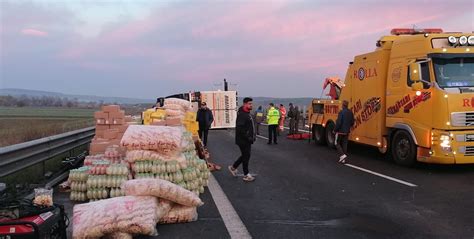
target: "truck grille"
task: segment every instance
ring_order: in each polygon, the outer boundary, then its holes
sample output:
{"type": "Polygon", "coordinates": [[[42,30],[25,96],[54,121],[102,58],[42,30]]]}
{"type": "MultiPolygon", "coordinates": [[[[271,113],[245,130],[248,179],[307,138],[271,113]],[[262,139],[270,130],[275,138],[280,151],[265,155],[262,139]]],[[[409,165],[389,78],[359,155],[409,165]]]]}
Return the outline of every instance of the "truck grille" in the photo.
{"type": "Polygon", "coordinates": [[[454,126],[474,126],[474,112],[455,112],[451,114],[451,125],[454,126]]]}
{"type": "Polygon", "coordinates": [[[474,156],[474,146],[462,146],[459,148],[459,152],[464,154],[466,156],[474,156]]]}

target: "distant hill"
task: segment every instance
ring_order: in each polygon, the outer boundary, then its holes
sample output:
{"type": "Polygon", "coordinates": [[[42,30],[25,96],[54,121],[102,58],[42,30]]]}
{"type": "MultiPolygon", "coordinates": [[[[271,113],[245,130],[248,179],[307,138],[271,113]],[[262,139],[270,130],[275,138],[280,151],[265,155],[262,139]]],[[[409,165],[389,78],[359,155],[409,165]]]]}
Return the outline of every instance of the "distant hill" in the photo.
{"type": "MultiPolygon", "coordinates": [[[[154,99],[140,99],[120,97],[108,97],[85,95],[73,95],[54,92],[20,89],[0,89],[0,96],[5,95],[9,95],[13,96],[18,97],[23,95],[31,97],[43,97],[41,96],[55,97],[71,99],[76,99],[81,102],[102,102],[106,104],[110,103],[125,104],[141,104],[148,105],[152,104],[157,101],[154,99]]],[[[283,98],[261,97],[252,97],[254,100],[254,105],[258,107],[259,105],[266,107],[269,103],[284,104],[286,108],[290,102],[300,107],[307,106],[310,102],[312,98],[307,97],[297,98],[283,98]]],[[[243,97],[239,97],[239,105],[241,105],[243,97]]]]}
{"type": "Polygon", "coordinates": [[[54,92],[40,91],[35,90],[17,89],[0,89],[0,96],[4,96],[9,95],[16,97],[23,96],[23,95],[31,97],[43,97],[41,96],[55,97],[71,99],[76,99],[81,102],[101,102],[105,103],[130,104],[142,104],[140,103],[152,104],[157,101],[154,99],[140,99],[120,97],[108,97],[85,95],[72,95],[54,92]]]}

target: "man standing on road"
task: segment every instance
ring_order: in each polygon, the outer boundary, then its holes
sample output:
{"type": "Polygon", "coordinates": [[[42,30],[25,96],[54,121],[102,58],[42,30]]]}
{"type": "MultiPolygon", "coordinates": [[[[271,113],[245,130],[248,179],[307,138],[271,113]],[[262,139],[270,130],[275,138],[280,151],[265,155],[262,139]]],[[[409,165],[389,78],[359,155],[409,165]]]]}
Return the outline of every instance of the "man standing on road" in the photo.
{"type": "Polygon", "coordinates": [[[279,125],[279,129],[278,131],[279,133],[284,131],[284,125],[287,112],[286,109],[283,104],[280,104],[279,110],[280,114],[279,125]]]}
{"type": "Polygon", "coordinates": [[[250,113],[253,107],[253,102],[252,98],[245,97],[243,101],[243,106],[239,108],[236,121],[235,138],[237,146],[238,145],[241,152],[241,156],[234,163],[232,166],[228,166],[230,173],[235,177],[237,177],[238,171],[237,169],[242,163],[244,175],[243,180],[247,182],[251,182],[255,180],[253,176],[249,174],[248,166],[251,154],[251,145],[255,142],[256,138],[255,130],[254,126],[255,126],[253,119],[250,113]]]}
{"type": "Polygon", "coordinates": [[[342,109],[339,113],[336,121],[336,125],[334,130],[336,135],[335,140],[336,138],[336,147],[340,155],[339,163],[346,163],[347,153],[348,138],[350,133],[351,128],[354,123],[354,117],[352,111],[348,109],[349,102],[345,99],[342,104],[342,109]]]}
{"type": "Polygon", "coordinates": [[[264,112],[262,106],[259,106],[257,110],[255,112],[255,117],[256,131],[256,135],[259,135],[259,130],[260,126],[264,119],[264,112]]]}
{"type": "Polygon", "coordinates": [[[274,144],[278,144],[277,141],[277,129],[280,117],[280,115],[279,111],[275,108],[273,103],[270,103],[270,107],[267,114],[268,134],[269,139],[268,140],[268,144],[272,144],[272,138],[274,144]]]}
{"type": "Polygon", "coordinates": [[[202,102],[201,104],[201,108],[198,110],[196,119],[199,123],[199,136],[200,138],[203,142],[204,146],[208,146],[207,145],[208,132],[211,127],[212,123],[214,120],[212,112],[207,106],[206,102],[202,102]]]}
{"type": "Polygon", "coordinates": [[[289,126],[289,133],[287,134],[291,135],[294,134],[295,119],[293,118],[295,117],[294,114],[294,107],[292,103],[289,104],[288,118],[290,119],[289,126]]]}

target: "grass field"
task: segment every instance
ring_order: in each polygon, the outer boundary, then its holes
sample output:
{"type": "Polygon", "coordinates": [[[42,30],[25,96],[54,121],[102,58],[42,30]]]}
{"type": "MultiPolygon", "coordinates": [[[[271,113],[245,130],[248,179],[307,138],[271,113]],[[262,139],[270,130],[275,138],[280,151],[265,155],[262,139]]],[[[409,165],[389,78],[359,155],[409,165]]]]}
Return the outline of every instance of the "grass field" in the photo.
{"type": "Polygon", "coordinates": [[[22,108],[0,107],[0,147],[11,145],[37,139],[62,133],[95,125],[94,124],[93,115],[95,110],[89,109],[54,108],[22,108]]]}
{"type": "Polygon", "coordinates": [[[94,112],[97,110],[91,109],[85,109],[63,108],[43,108],[21,107],[0,107],[0,118],[15,117],[38,118],[93,118],[94,112]]]}

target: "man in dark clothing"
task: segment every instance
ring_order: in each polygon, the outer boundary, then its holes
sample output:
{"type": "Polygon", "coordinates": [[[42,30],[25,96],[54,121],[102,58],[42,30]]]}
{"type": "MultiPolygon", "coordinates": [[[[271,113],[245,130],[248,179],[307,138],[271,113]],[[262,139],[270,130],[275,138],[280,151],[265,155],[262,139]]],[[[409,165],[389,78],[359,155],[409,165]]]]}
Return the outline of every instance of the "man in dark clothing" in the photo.
{"type": "Polygon", "coordinates": [[[202,102],[201,104],[201,108],[198,110],[196,119],[199,123],[199,136],[200,138],[203,142],[204,146],[207,146],[208,132],[211,127],[212,123],[214,120],[212,112],[207,106],[206,102],[202,102]]]}
{"type": "Polygon", "coordinates": [[[295,117],[294,113],[295,113],[293,104],[291,102],[289,105],[288,115],[286,116],[290,119],[289,126],[289,133],[287,134],[291,135],[295,133],[294,126],[295,128],[295,117]]]}
{"type": "Polygon", "coordinates": [[[236,160],[232,166],[227,166],[232,175],[236,177],[238,173],[237,169],[242,163],[244,175],[243,180],[247,182],[251,182],[256,179],[249,173],[248,166],[251,154],[251,145],[255,142],[256,138],[255,125],[251,114],[250,113],[253,107],[252,98],[245,97],[243,101],[244,105],[239,109],[237,116],[235,134],[235,141],[239,148],[241,152],[241,156],[236,160]]]}
{"type": "Polygon", "coordinates": [[[256,127],[256,134],[259,135],[259,129],[261,124],[263,123],[264,119],[264,112],[262,106],[259,106],[257,110],[255,112],[255,117],[254,115],[256,127]]]}
{"type": "Polygon", "coordinates": [[[349,135],[352,127],[354,123],[354,117],[352,111],[348,109],[348,101],[344,100],[342,104],[343,109],[339,112],[338,117],[336,121],[336,125],[334,130],[336,135],[335,139],[336,147],[340,155],[339,163],[346,163],[347,153],[347,148],[349,135]]]}

